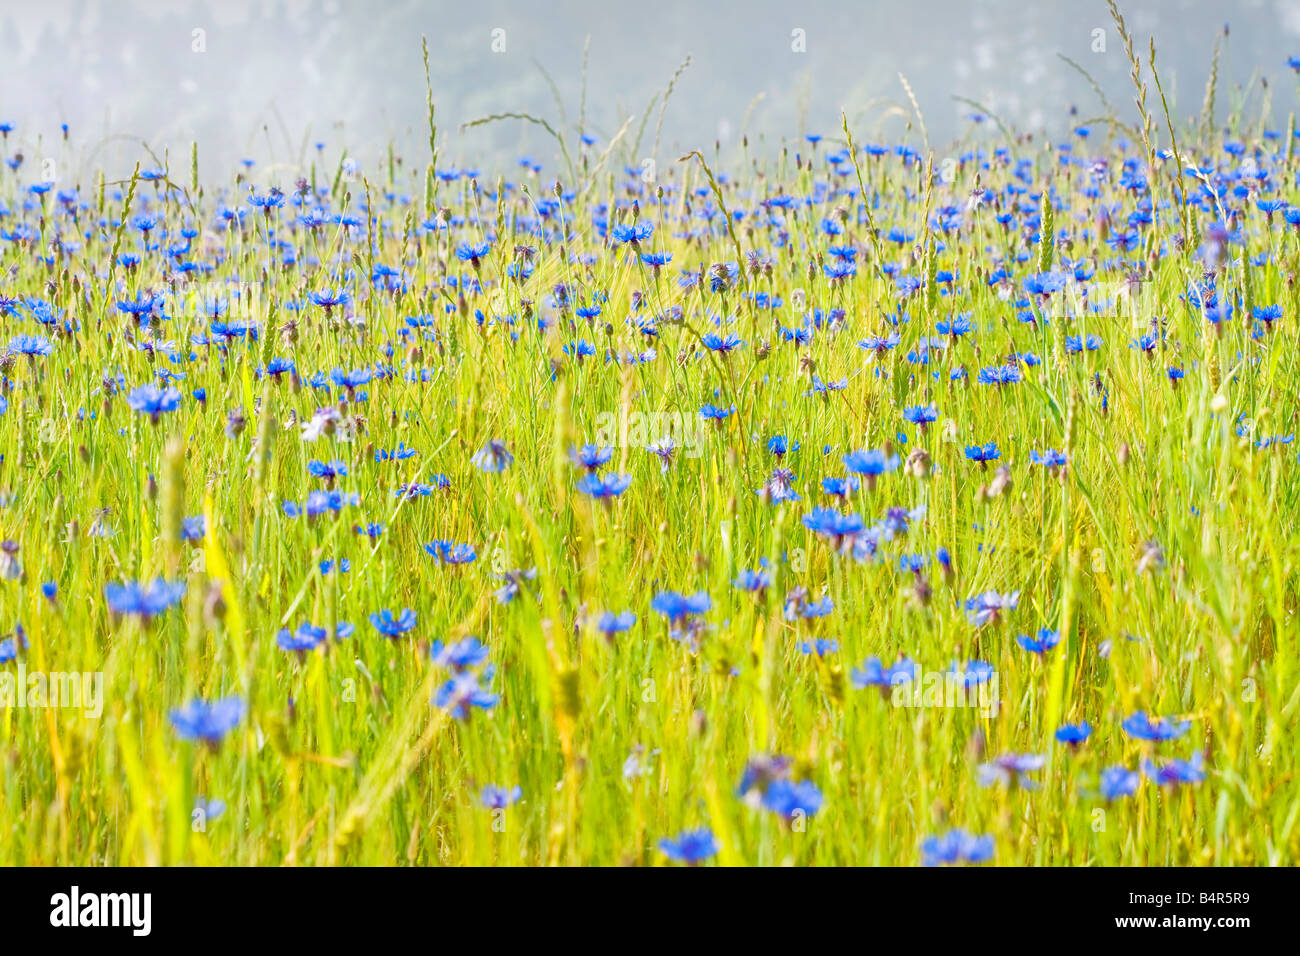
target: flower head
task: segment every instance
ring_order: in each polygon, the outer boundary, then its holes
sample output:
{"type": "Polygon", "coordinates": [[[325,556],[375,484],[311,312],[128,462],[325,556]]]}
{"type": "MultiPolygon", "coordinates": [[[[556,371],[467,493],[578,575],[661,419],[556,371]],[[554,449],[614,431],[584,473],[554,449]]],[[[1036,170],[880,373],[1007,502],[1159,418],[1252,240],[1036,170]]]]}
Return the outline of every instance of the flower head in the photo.
{"type": "Polygon", "coordinates": [[[662,838],[658,845],[661,852],[670,859],[693,866],[716,855],[719,851],[719,846],[712,832],[708,828],[692,831],[685,831],[675,838],[662,838]]]}
{"type": "Polygon", "coordinates": [[[230,697],[210,702],[195,698],[183,707],[170,711],[169,718],[177,734],[183,739],[202,741],[215,746],[242,720],[245,712],[245,704],[240,698],[230,697]]]}
{"type": "Polygon", "coordinates": [[[369,619],[372,625],[381,635],[391,638],[395,638],[413,629],[416,624],[416,613],[407,607],[400,614],[395,616],[391,610],[385,609],[371,614],[369,619]]]}
{"type": "Polygon", "coordinates": [[[961,829],[952,829],[940,836],[927,837],[921,844],[924,866],[950,865],[964,863],[982,863],[992,859],[995,847],[992,835],[975,836],[961,829]]]}

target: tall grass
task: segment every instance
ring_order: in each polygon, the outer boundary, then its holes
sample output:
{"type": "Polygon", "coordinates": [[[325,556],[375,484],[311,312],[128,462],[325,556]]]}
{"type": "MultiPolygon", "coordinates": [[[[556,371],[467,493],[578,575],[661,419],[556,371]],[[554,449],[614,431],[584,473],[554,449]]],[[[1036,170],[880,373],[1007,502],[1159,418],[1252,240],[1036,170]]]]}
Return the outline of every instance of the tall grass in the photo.
{"type": "MultiPolygon", "coordinates": [[[[1018,138],[1026,163],[1013,163],[1000,130],[977,132],[965,154],[869,153],[844,130],[729,172],[699,153],[645,180],[633,154],[607,184],[521,170],[502,188],[443,167],[458,145],[437,138],[430,93],[430,144],[440,178],[418,160],[362,173],[343,162],[300,170],[311,187],[266,214],[246,201],[257,167],[200,191],[107,169],[103,195],[33,194],[30,164],[2,175],[5,325],[52,341],[50,355],[5,357],[0,439],[3,534],[18,545],[0,585],[0,615],[17,637],[9,672],[103,672],[103,710],[0,707],[0,862],[28,864],[655,864],[660,838],[707,826],[726,864],[914,864],[926,837],[957,827],[993,837],[997,864],[1078,865],[1289,864],[1300,847],[1296,598],[1296,232],[1254,202],[1295,192],[1290,145],[1206,123],[1179,133],[1178,151],[1200,174],[1180,176],[1145,111],[1142,143],[1107,125],[1049,148],[1018,138]],[[849,451],[886,448],[909,461],[842,504],[873,526],[892,507],[925,510],[872,561],[837,554],[803,523],[849,451]],[[705,403],[736,409],[667,470],[641,445],[617,443],[607,470],[632,475],[629,490],[607,503],[580,493],[570,448],[595,440],[606,415],[678,414],[687,444],[705,403]],[[850,678],[866,658],[902,655],[929,671],[983,659],[997,671],[1001,708],[901,707],[850,678]],[[461,720],[430,702],[448,675],[430,661],[429,645],[470,636],[488,644],[499,703],[461,720]],[[747,760],[780,752],[825,801],[792,825],[736,795],[747,760]],[[1144,777],[1132,798],[1096,795],[1101,769],[1205,753],[1204,782],[1161,786],[1144,777]],[[183,740],[168,716],[189,699],[242,699],[247,715],[215,746],[183,740]],[[181,604],[150,619],[111,613],[105,584],[162,577],[187,583],[181,604]],[[698,645],[676,640],[649,602],[661,590],[711,596],[698,645]],[[308,461],[346,461],[333,487],[361,498],[335,515],[289,518],[283,506],[323,486],[308,461]],[[978,766],[1008,752],[1046,755],[1033,787],[980,786],[978,766]],[[176,375],[181,407],[152,419],[125,404],[132,388],[176,375]],[[353,636],[301,655],[276,646],[282,627],[355,625],[353,636]],[[1147,744],[1119,729],[1136,710],[1191,721],[1179,740],[1147,744]],[[796,501],[759,495],[776,464],[766,442],[787,435],[796,501]],[[993,623],[975,626],[963,602],[988,590],[1020,592],[1018,606],[993,623]],[[1187,294],[1211,267],[1231,315],[1216,331],[1187,294]],[[1125,251],[1106,242],[1155,189],[1155,216],[1125,251]],[[220,344],[204,307],[216,301],[257,330],[220,344]],[[785,600],[797,587],[834,602],[828,617],[790,619],[785,600]],[[415,630],[389,640],[367,620],[381,608],[416,611],[415,630]],[[356,393],[311,384],[316,373],[367,367],[375,376],[356,393]],[[912,364],[919,343],[961,314],[975,327],[912,364]],[[422,547],[439,538],[472,545],[477,561],[440,565],[422,547]],[[1202,255],[1225,211],[1241,234],[1217,262],[1202,255]],[[1014,385],[980,385],[977,373],[1029,352],[1014,385]],[[502,473],[479,470],[470,459],[492,439],[515,456],[502,473]],[[495,814],[479,800],[484,785],[519,786],[521,801],[495,814]],[[1015,641],[1044,627],[1062,631],[1060,644],[1039,658],[1015,641]],[[337,430],[307,442],[302,427],[330,404],[342,417],[337,430]],[[1041,265],[1069,278],[1050,298],[1024,291],[1041,265]],[[856,248],[856,274],[832,281],[830,245],[856,248]],[[1076,750],[1054,740],[1058,726],[1088,720],[1095,732],[1076,750]],[[773,583],[756,597],[732,582],[764,561],[773,583]],[[637,624],[607,641],[598,615],[626,610],[637,624]],[[509,604],[495,597],[507,571],[535,569],[509,604]],[[941,417],[923,430],[903,419],[904,408],[935,403],[941,417]],[[965,457],[964,446],[992,442],[1003,456],[987,469],[965,457]],[[639,217],[654,233],[635,247],[610,236],[639,217]],[[306,297],[327,288],[349,290],[351,302],[325,310],[306,297]],[[437,474],[449,485],[414,499],[394,490],[437,474]],[[316,206],[356,218],[309,227],[297,217],[316,206]],[[897,331],[901,343],[877,357],[856,342],[897,331]],[[477,267],[455,257],[459,242],[491,242],[477,267]],[[1269,328],[1248,318],[1247,304],[1283,306],[1269,328]],[[158,304],[141,320],[116,307],[154,294],[158,304]],[[711,331],[745,340],[730,354],[705,347],[711,331]],[[1030,463],[1050,447],[1069,456],[1063,471],[1030,463]],[[1265,183],[1235,177],[1245,157],[1270,173],[1265,183]],[[206,516],[202,538],[185,539],[182,518],[206,516]],[[1103,344],[1072,354],[1066,337],[1092,335],[1103,344]],[[820,658],[798,645],[819,637],[838,645],[820,658]],[[998,463],[1010,467],[1010,488],[990,491],[998,463]],[[273,357],[293,360],[295,374],[267,375],[273,357]],[[1120,293],[1140,274],[1137,315],[1120,293]],[[402,441],[416,457],[376,462],[402,441]],[[899,570],[901,555],[922,555],[921,571],[899,570]],[[1151,354],[1129,343],[1155,328],[1151,354]],[[671,252],[662,271],[637,257],[671,252]]],[[[547,124],[580,169],[606,152],[547,124]]]]}

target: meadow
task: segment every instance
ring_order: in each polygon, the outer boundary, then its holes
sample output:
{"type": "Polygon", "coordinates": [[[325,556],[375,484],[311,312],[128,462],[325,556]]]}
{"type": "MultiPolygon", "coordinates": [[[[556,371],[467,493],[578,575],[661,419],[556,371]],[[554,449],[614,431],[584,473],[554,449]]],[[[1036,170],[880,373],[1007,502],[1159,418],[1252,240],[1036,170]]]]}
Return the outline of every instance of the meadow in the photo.
{"type": "MultiPolygon", "coordinates": [[[[1294,116],[1217,89],[1213,64],[1203,108],[1167,109],[1158,62],[1116,20],[1135,74],[1135,103],[1100,105],[1057,141],[1016,131],[977,105],[960,143],[930,146],[921,109],[906,92],[907,129],[877,138],[866,123],[679,155],[658,142],[653,108],[607,140],[533,115],[484,118],[540,128],[556,150],[499,171],[476,167],[428,103],[428,152],[313,143],[297,168],[206,170],[202,143],[118,169],[86,168],[77,133],[0,125],[0,310],[6,329],[0,400],[0,863],[50,865],[1291,865],[1300,849],[1297,725],[1297,328],[1300,225],[1294,116]]],[[[1293,81],[1293,64],[1274,65],[1275,88],[1293,81]]]]}

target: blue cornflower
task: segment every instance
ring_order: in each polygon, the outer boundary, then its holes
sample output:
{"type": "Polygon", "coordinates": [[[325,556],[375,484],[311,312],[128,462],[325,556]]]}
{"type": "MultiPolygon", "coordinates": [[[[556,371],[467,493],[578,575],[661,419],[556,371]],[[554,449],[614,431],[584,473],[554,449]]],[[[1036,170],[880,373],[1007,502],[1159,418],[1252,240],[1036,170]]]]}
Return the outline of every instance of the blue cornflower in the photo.
{"type": "Polygon", "coordinates": [[[982,445],[965,446],[965,458],[978,462],[986,468],[988,461],[994,461],[1000,459],[1000,451],[995,441],[982,445]]]}
{"type": "Polygon", "coordinates": [[[991,680],[996,670],[991,663],[980,660],[969,660],[964,665],[954,662],[948,670],[946,679],[951,680],[967,689],[987,683],[991,680]]]}
{"type": "Polygon", "coordinates": [[[613,449],[592,444],[586,444],[570,452],[570,456],[574,463],[591,472],[597,471],[611,460],[613,455],[613,449]]]}
{"type": "Polygon", "coordinates": [[[309,473],[314,476],[331,482],[338,477],[345,476],[349,474],[347,463],[340,460],[325,462],[318,460],[310,460],[307,466],[309,473]]]}
{"type": "Polygon", "coordinates": [[[793,482],[797,477],[790,469],[778,467],[774,469],[769,479],[762,488],[756,490],[756,493],[766,501],[777,503],[788,501],[798,501],[802,498],[793,488],[793,482]]]}
{"type": "Polygon", "coordinates": [[[834,544],[837,548],[852,542],[866,530],[862,517],[856,514],[842,514],[834,508],[818,508],[803,517],[802,521],[805,527],[834,544]]]}
{"type": "Polygon", "coordinates": [[[604,612],[597,620],[595,627],[608,639],[612,639],[615,634],[623,632],[629,629],[636,623],[637,615],[629,610],[620,613],[604,612]]]}
{"type": "Polygon", "coordinates": [[[806,601],[806,589],[798,588],[787,596],[784,607],[784,614],[787,620],[794,620],[799,618],[814,619],[828,616],[834,611],[834,603],[832,598],[828,595],[817,601],[806,601]]]}
{"type": "Polygon", "coordinates": [[[1041,454],[1035,450],[1031,451],[1030,456],[1030,461],[1048,468],[1057,468],[1063,466],[1067,463],[1067,458],[1066,454],[1050,448],[1041,454]]]}
{"type": "Polygon", "coordinates": [[[322,644],[327,639],[328,633],[326,628],[312,625],[304,621],[294,633],[285,628],[281,629],[277,634],[276,642],[279,647],[287,651],[303,653],[314,649],[322,644]]]}
{"type": "Polygon", "coordinates": [[[105,598],[111,611],[120,615],[137,615],[143,618],[155,617],[180,601],[186,590],[185,581],[169,582],[159,578],[147,585],[134,582],[118,583],[111,582],[105,585],[105,598]]]}
{"type": "Polygon", "coordinates": [[[351,394],[371,381],[374,373],[370,368],[363,368],[351,370],[336,368],[330,371],[330,380],[337,386],[345,389],[351,394]]]}
{"type": "Polygon", "coordinates": [[[1130,347],[1138,349],[1144,352],[1153,352],[1160,341],[1160,336],[1157,332],[1153,331],[1139,336],[1139,338],[1131,342],[1130,347]]]}
{"type": "Polygon", "coordinates": [[[309,292],[308,299],[315,305],[329,311],[336,307],[344,305],[351,301],[351,294],[345,290],[324,289],[324,290],[309,292]]]}
{"type": "Polygon", "coordinates": [[[241,698],[231,697],[209,702],[195,698],[180,709],[173,709],[168,717],[178,735],[183,739],[203,741],[215,747],[244,717],[245,705],[241,698]]]}
{"type": "Polygon", "coordinates": [[[1045,757],[1041,755],[1009,753],[998,757],[991,761],[977,767],[977,778],[982,786],[986,786],[996,783],[1012,784],[1017,782],[1021,787],[1030,788],[1033,784],[1027,775],[1042,768],[1045,763],[1045,757]]]}
{"type": "Polygon", "coordinates": [[[480,802],[485,808],[494,810],[507,808],[522,798],[522,789],[517,785],[509,789],[492,785],[485,785],[482,790],[480,796],[480,802]]]}
{"type": "Polygon", "coordinates": [[[283,192],[278,188],[272,187],[268,193],[259,196],[254,192],[250,192],[249,204],[262,210],[269,216],[272,209],[283,207],[285,199],[283,192]]]}
{"type": "Polygon", "coordinates": [[[848,385],[848,381],[847,377],[838,380],[826,381],[822,380],[818,375],[812,374],[812,387],[806,394],[810,395],[819,394],[828,394],[833,392],[842,391],[846,389],[848,385]]]}
{"type": "Polygon", "coordinates": [[[904,409],[903,416],[906,421],[916,424],[922,429],[927,425],[937,420],[939,413],[937,407],[932,404],[928,406],[912,406],[904,409]]]}
{"type": "Polygon", "coordinates": [[[370,622],[380,634],[386,637],[395,638],[413,629],[416,624],[416,613],[407,607],[395,618],[391,610],[383,609],[370,615],[370,622]]]}
{"type": "Polygon", "coordinates": [[[886,697],[889,690],[894,686],[915,681],[917,672],[917,664],[906,658],[900,658],[895,664],[885,668],[878,657],[869,657],[860,668],[854,668],[851,672],[850,678],[853,686],[859,690],[877,686],[886,697]]]}
{"type": "Polygon", "coordinates": [[[746,763],[737,790],[737,796],[756,807],[762,795],[774,782],[788,779],[792,764],[791,758],[783,755],[773,755],[759,754],[750,758],[746,763]]]}
{"type": "Polygon", "coordinates": [[[265,368],[265,372],[271,376],[273,380],[278,382],[281,375],[296,372],[296,366],[293,360],[280,357],[270,359],[265,368]]]}
{"type": "Polygon", "coordinates": [[[1067,336],[1065,340],[1066,353],[1077,354],[1086,351],[1094,351],[1099,349],[1103,343],[1101,339],[1092,333],[1085,336],[1067,336]]]}
{"type": "Polygon", "coordinates": [[[514,457],[507,449],[504,443],[495,439],[487,442],[471,459],[471,463],[481,470],[496,473],[502,472],[513,463],[514,457]]]}
{"type": "Polygon", "coordinates": [[[488,710],[497,704],[500,696],[479,685],[479,676],[473,672],[466,671],[455,675],[438,689],[432,702],[437,706],[448,711],[454,719],[461,720],[468,718],[473,708],[488,710]]]}
{"type": "Polygon", "coordinates": [[[306,502],[301,506],[291,501],[283,501],[283,510],[288,517],[296,518],[303,514],[312,519],[328,512],[338,513],[346,505],[355,505],[360,503],[360,496],[354,493],[345,493],[339,490],[326,491],[322,490],[314,490],[308,494],[306,502]]]}
{"type": "Polygon", "coordinates": [[[936,332],[942,335],[948,335],[955,338],[963,336],[972,331],[973,325],[965,315],[959,315],[948,321],[941,321],[936,324],[936,332]]]}
{"type": "Polygon", "coordinates": [[[489,648],[474,637],[467,637],[450,644],[445,644],[441,641],[434,641],[429,652],[434,665],[458,672],[477,666],[485,662],[489,654],[489,648]]]}
{"type": "Polygon", "coordinates": [[[422,497],[426,497],[432,495],[435,489],[433,485],[416,481],[404,485],[394,490],[394,497],[413,501],[422,497]]]}
{"type": "Polygon", "coordinates": [[[965,605],[970,621],[978,626],[997,620],[1002,613],[1017,608],[1020,591],[1010,592],[1003,594],[991,590],[967,599],[965,605]]]}
{"type": "Polygon", "coordinates": [[[743,340],[733,333],[722,336],[715,333],[710,333],[701,339],[706,348],[724,354],[730,353],[744,344],[743,340]]]}
{"type": "Polygon", "coordinates": [[[1026,291],[1046,297],[1063,289],[1066,283],[1066,277],[1063,273],[1051,272],[1032,275],[1024,280],[1023,285],[1026,291]]]}
{"type": "Polygon", "coordinates": [[[922,554],[904,554],[899,557],[898,565],[900,571],[909,572],[919,575],[922,571],[927,560],[926,556],[922,554]]]}
{"type": "Polygon", "coordinates": [[[1064,725],[1057,729],[1054,736],[1057,741],[1068,745],[1073,748],[1078,746],[1088,739],[1092,732],[1092,726],[1085,720],[1076,725],[1064,725]]]}
{"type": "Polygon", "coordinates": [[[712,832],[706,828],[693,831],[685,831],[675,838],[664,838],[659,841],[659,849],[663,854],[671,859],[693,866],[716,855],[719,851],[719,846],[712,832]]]}
{"type": "Polygon", "coordinates": [[[1017,641],[1023,649],[1035,654],[1042,655],[1056,646],[1061,638],[1060,631],[1042,627],[1035,638],[1024,634],[1017,635],[1017,641]]]}
{"type": "Polygon", "coordinates": [[[824,493],[834,497],[846,497],[858,490],[860,486],[860,480],[855,476],[849,476],[845,478],[830,476],[822,479],[821,486],[824,493]]]}
{"type": "Polygon", "coordinates": [[[775,435],[769,439],[766,446],[768,451],[778,459],[782,459],[786,454],[793,450],[797,451],[801,445],[797,441],[791,446],[785,435],[775,435]]]}
{"type": "Polygon", "coordinates": [[[1129,736],[1135,739],[1151,741],[1159,741],[1176,739],[1182,736],[1190,727],[1190,721],[1173,721],[1162,718],[1152,721],[1145,712],[1139,711],[1125,719],[1121,725],[1124,732],[1129,736]]]}
{"type": "Polygon", "coordinates": [[[438,562],[453,566],[471,563],[477,558],[477,553],[473,547],[465,543],[455,543],[448,539],[437,539],[424,545],[424,550],[438,562]]]}
{"type": "Polygon", "coordinates": [[[1013,384],[1023,379],[1023,372],[1016,365],[1004,365],[1002,366],[992,366],[981,369],[977,377],[977,381],[982,384],[1004,385],[1013,384]]]}
{"type": "Polygon", "coordinates": [[[800,817],[810,817],[816,814],[822,806],[824,796],[813,782],[807,780],[796,783],[786,780],[776,780],[769,784],[761,799],[761,806],[781,817],[788,823],[800,817]]]}
{"type": "Polygon", "coordinates": [[[899,333],[895,331],[885,336],[868,336],[857,343],[858,347],[881,356],[899,345],[901,339],[899,333]]]}
{"type": "Polygon", "coordinates": [[[53,350],[53,344],[46,338],[42,336],[25,334],[13,337],[9,344],[9,351],[14,354],[21,354],[34,357],[49,355],[53,350]]]}
{"type": "Polygon", "coordinates": [[[1111,802],[1122,797],[1131,796],[1135,793],[1140,781],[1139,774],[1122,766],[1111,766],[1102,771],[1100,778],[1100,794],[1107,802],[1111,802]]]}
{"type": "Polygon", "coordinates": [[[952,865],[962,863],[982,863],[992,859],[995,847],[993,837],[989,835],[976,836],[956,827],[941,836],[926,837],[921,846],[924,866],[952,865]]]}
{"type": "Polygon", "coordinates": [[[594,498],[608,500],[619,496],[624,493],[631,484],[632,476],[628,474],[611,474],[602,476],[595,474],[588,474],[579,479],[576,485],[578,490],[594,498]]]}
{"type": "MultiPolygon", "coordinates": [[[[0,641],[0,664],[7,663],[16,659],[19,648],[19,638],[9,638],[0,641]]],[[[22,643],[25,648],[27,643],[24,639],[22,643]]]]}
{"type": "Polygon", "coordinates": [[[230,320],[214,320],[208,328],[212,335],[224,340],[228,345],[236,338],[250,338],[256,342],[258,333],[258,326],[249,319],[234,319],[230,320]]]}
{"type": "Polygon", "coordinates": [[[416,450],[405,446],[404,442],[399,442],[398,446],[393,450],[383,449],[377,449],[374,455],[374,459],[376,463],[390,460],[395,461],[405,460],[418,454],[416,450]]]}
{"type": "Polygon", "coordinates": [[[491,243],[485,241],[480,243],[460,242],[455,251],[456,258],[463,262],[468,262],[476,269],[480,268],[481,259],[485,257],[491,249],[491,243]]]}
{"type": "Polygon", "coordinates": [[[855,450],[843,457],[843,462],[847,470],[853,474],[866,477],[869,485],[873,484],[875,479],[881,475],[898,468],[901,463],[898,455],[890,455],[880,450],[855,450]]]}
{"type": "Polygon", "coordinates": [[[707,592],[702,591],[690,596],[684,596],[676,592],[664,591],[656,594],[651,602],[651,609],[666,616],[670,622],[676,622],[690,615],[702,614],[711,608],[711,599],[707,592]]]}
{"type": "Polygon", "coordinates": [[[172,387],[162,388],[153,384],[147,384],[136,387],[129,393],[126,400],[129,407],[139,413],[148,413],[153,423],[157,424],[162,413],[177,410],[181,397],[180,391],[172,387]]]}
{"type": "Polygon", "coordinates": [[[806,640],[799,643],[796,648],[804,655],[815,655],[820,658],[837,652],[839,646],[837,641],[831,639],[820,638],[810,641],[806,640]]]}
{"type": "Polygon", "coordinates": [[[772,585],[772,574],[765,569],[751,570],[745,569],[740,571],[738,577],[733,581],[733,585],[740,590],[761,595],[772,585]]]}
{"type": "Polygon", "coordinates": [[[611,236],[616,242],[628,244],[635,246],[651,237],[653,230],[653,224],[649,222],[639,222],[635,224],[618,224],[612,227],[610,231],[611,236]]]}
{"type": "Polygon", "coordinates": [[[1160,786],[1173,786],[1198,783],[1205,779],[1202,753],[1198,750],[1187,760],[1173,759],[1160,766],[1149,760],[1143,760],[1142,767],[1144,774],[1153,782],[1160,786]]]}

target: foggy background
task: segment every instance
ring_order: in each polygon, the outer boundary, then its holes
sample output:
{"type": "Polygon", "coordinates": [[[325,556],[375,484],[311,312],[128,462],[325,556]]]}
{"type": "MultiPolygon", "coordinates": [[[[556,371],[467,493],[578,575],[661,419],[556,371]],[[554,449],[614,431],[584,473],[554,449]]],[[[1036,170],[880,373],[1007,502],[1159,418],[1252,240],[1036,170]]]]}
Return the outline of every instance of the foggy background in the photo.
{"type": "MultiPolygon", "coordinates": [[[[517,174],[516,159],[525,152],[544,164],[544,178],[561,171],[557,146],[540,128],[512,120],[460,133],[459,124],[497,111],[533,112],[559,128],[576,156],[579,124],[604,144],[631,114],[630,145],[651,99],[691,55],[664,113],[659,163],[721,140],[724,157],[735,158],[742,129],[750,134],[751,149],[772,152],[810,132],[838,136],[840,109],[847,109],[858,141],[898,142],[911,111],[897,74],[904,73],[915,91],[935,148],[967,133],[972,108],[953,94],[975,100],[1020,128],[1058,133],[1105,111],[1087,81],[1057,55],[1065,54],[1090,72],[1127,121],[1136,117],[1127,61],[1103,0],[1039,3],[1028,0],[809,0],[590,2],[496,0],[346,3],[341,0],[224,0],[165,3],[140,0],[1,0],[0,5],[0,121],[16,124],[3,147],[6,155],[56,156],[77,175],[102,165],[112,174],[152,164],[139,139],[161,155],[169,148],[173,179],[188,183],[190,142],[197,139],[203,180],[228,179],[241,157],[254,158],[253,179],[291,185],[299,161],[316,158],[331,173],[344,149],[369,171],[382,162],[389,139],[421,166],[429,159],[420,35],[427,34],[441,148],[440,164],[517,174]],[[590,35],[584,114],[583,42],[590,35]],[[1096,29],[1104,30],[1105,52],[1093,52],[1096,29]],[[69,147],[60,145],[62,122],[70,125],[69,147]],[[561,108],[539,65],[553,78],[561,108]]],[[[1218,114],[1220,122],[1244,87],[1252,91],[1247,116],[1258,117],[1263,77],[1280,127],[1293,107],[1297,80],[1284,61],[1300,51],[1300,0],[1142,0],[1121,6],[1144,60],[1148,33],[1156,36],[1160,71],[1174,110],[1183,118],[1199,114],[1215,37],[1229,24],[1220,68],[1218,114]]],[[[638,156],[650,156],[663,97],[650,110],[638,156]]],[[[40,166],[34,161],[22,170],[35,181],[40,166]]],[[[1160,110],[1153,85],[1147,103],[1160,110]]]]}

